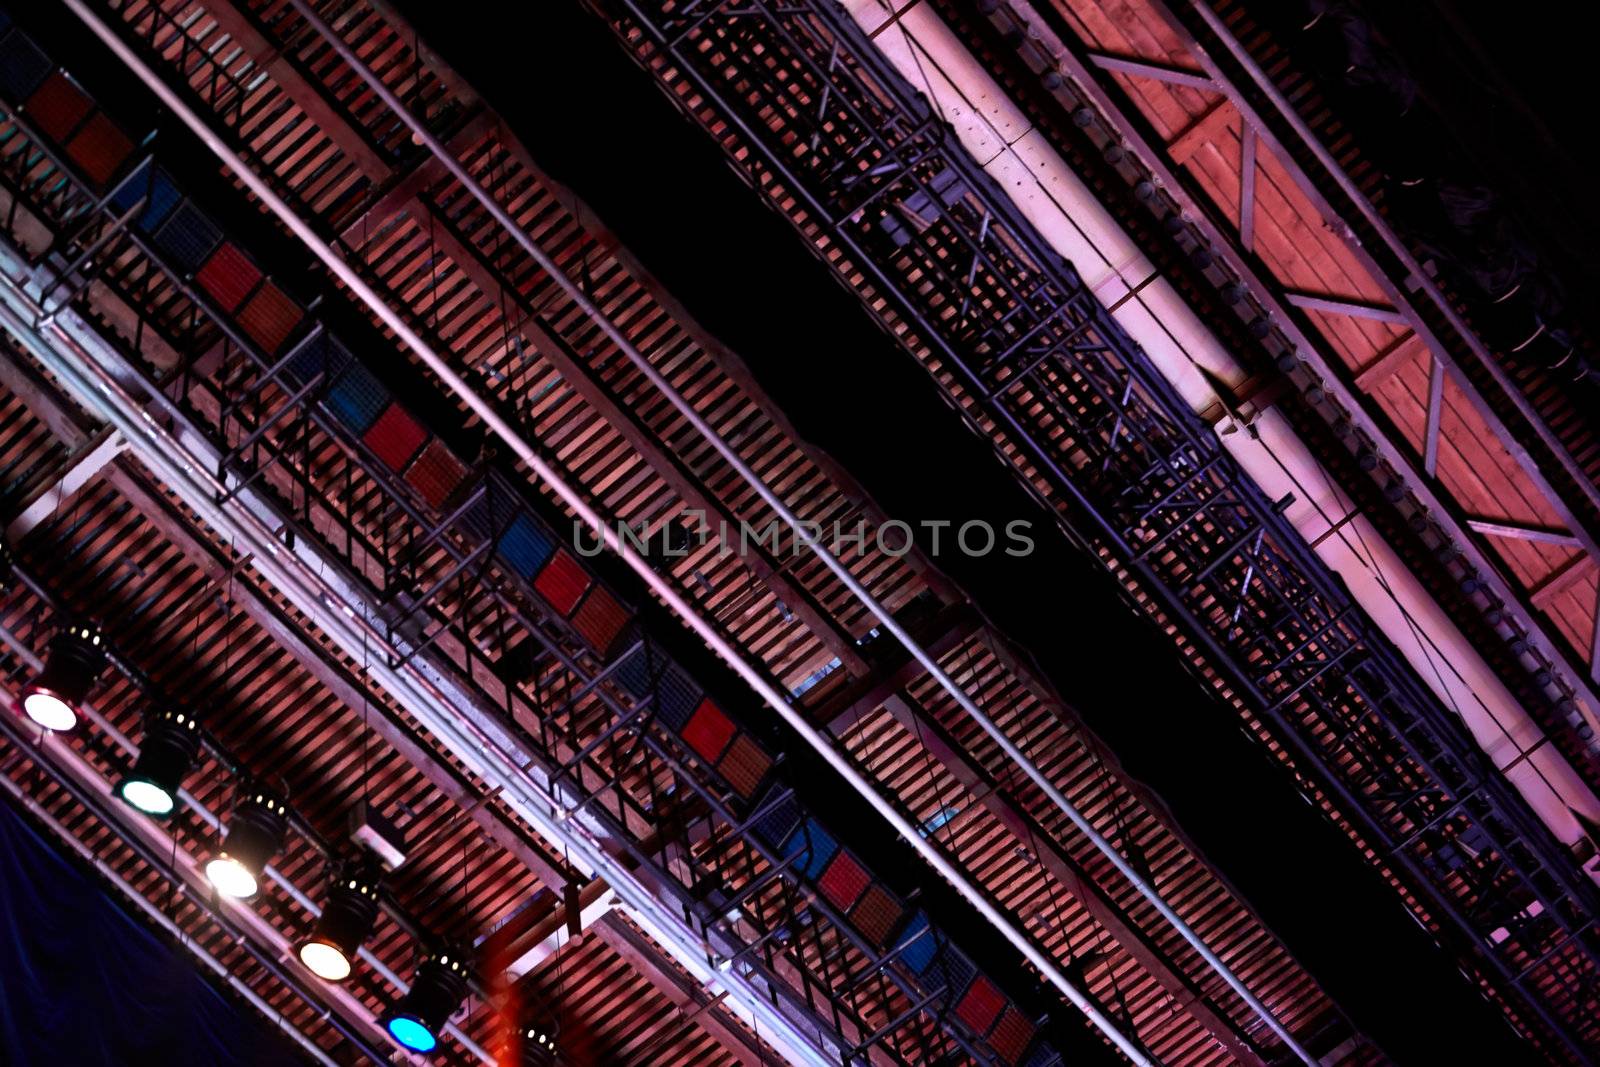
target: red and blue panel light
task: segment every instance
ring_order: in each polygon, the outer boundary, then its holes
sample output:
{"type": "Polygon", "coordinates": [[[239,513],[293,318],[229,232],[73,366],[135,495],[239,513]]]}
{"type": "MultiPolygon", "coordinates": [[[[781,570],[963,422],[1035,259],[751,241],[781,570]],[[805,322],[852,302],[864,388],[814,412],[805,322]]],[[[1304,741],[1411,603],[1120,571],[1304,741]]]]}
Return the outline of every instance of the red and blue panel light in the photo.
{"type": "Polygon", "coordinates": [[[0,40],[0,89],[10,101],[20,101],[29,97],[51,73],[53,65],[48,56],[20,31],[13,31],[0,40]]]}
{"type": "Polygon", "coordinates": [[[747,734],[740,734],[728,749],[717,766],[719,772],[740,796],[747,799],[755,793],[773,764],[772,758],[747,734]]]}
{"type": "Polygon", "coordinates": [[[297,303],[269,280],[262,284],[237,315],[238,326],[266,353],[272,356],[279,351],[303,318],[304,312],[297,303]]]}
{"type": "Polygon", "coordinates": [[[196,282],[222,310],[232,313],[245,299],[261,279],[262,273],[248,255],[231,241],[224,240],[196,274],[196,282]]]}
{"type": "Polygon", "coordinates": [[[337,378],[323,399],[323,403],[336,420],[357,434],[364,434],[375,422],[390,401],[390,394],[374,376],[361,363],[351,362],[337,378]]]}
{"type": "Polygon", "coordinates": [[[572,554],[563,549],[557,552],[534,580],[534,588],[562,618],[569,615],[591,583],[591,578],[572,554]]]}
{"type": "Polygon", "coordinates": [[[94,185],[104,188],[133,151],[133,142],[102,112],[97,112],[85,122],[67,145],[68,156],[76,163],[94,185]]]}
{"type": "Polygon", "coordinates": [[[937,940],[925,913],[918,911],[896,942],[899,960],[914,973],[920,976],[926,974],[934,962],[938,947],[937,940]]]}
{"type": "Polygon", "coordinates": [[[896,925],[904,914],[901,904],[890,892],[880,885],[874,884],[866,891],[850,913],[849,918],[858,931],[874,946],[881,946],[887,943],[896,925]]]}
{"type": "Polygon", "coordinates": [[[806,818],[797,832],[793,833],[783,848],[783,855],[791,858],[804,856],[803,860],[797,861],[796,869],[805,876],[814,881],[826,867],[838,849],[837,841],[814,819],[806,818]]]}
{"type": "Polygon", "coordinates": [[[442,509],[467,477],[468,468],[443,442],[436,438],[429,442],[404,475],[406,481],[430,507],[436,510],[442,509]]]}
{"type": "Polygon", "coordinates": [[[1021,1013],[1015,1005],[1009,1005],[988,1038],[989,1044],[1006,1064],[1016,1064],[1021,1061],[1036,1031],[1036,1027],[1033,1021],[1021,1013]]]}
{"type": "Polygon", "coordinates": [[[191,201],[184,200],[154,234],[154,245],[184,274],[192,275],[208,257],[221,239],[221,230],[191,201]]]}
{"type": "Polygon", "coordinates": [[[862,895],[871,881],[871,877],[866,870],[850,853],[841,850],[817,880],[818,889],[826,899],[841,911],[848,911],[862,895]]]}
{"type": "Polygon", "coordinates": [[[680,734],[687,745],[709,763],[714,764],[734,735],[737,729],[730,719],[710,699],[703,699],[680,734]]]}
{"type": "Polygon", "coordinates": [[[572,619],[573,628],[596,652],[604,656],[610,648],[631,617],[630,612],[604,587],[597,585],[592,588],[572,619]]]}
{"type": "Polygon", "coordinates": [[[974,1033],[984,1035],[995,1022],[1006,1005],[1006,999],[988,978],[979,975],[956,1006],[956,1016],[974,1033]]]}
{"type": "Polygon", "coordinates": [[[512,519],[497,543],[496,550],[511,570],[525,579],[533,578],[555,552],[554,538],[533,519],[528,512],[520,512],[512,519]]]}
{"type": "Polygon", "coordinates": [[[63,73],[58,70],[49,75],[28,98],[24,110],[37,129],[58,143],[63,143],[94,106],[92,100],[63,73]]]}
{"type": "Polygon", "coordinates": [[[395,472],[403,471],[427,439],[427,430],[398,403],[391,403],[362,437],[363,442],[386,467],[395,472]]]}

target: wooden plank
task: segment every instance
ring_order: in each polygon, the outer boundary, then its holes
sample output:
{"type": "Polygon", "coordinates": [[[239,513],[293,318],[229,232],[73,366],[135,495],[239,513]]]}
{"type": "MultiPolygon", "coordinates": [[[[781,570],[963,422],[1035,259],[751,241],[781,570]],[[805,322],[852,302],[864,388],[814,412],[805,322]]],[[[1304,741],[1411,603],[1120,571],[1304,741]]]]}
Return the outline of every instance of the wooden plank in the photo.
{"type": "Polygon", "coordinates": [[[1542,610],[1548,610],[1550,601],[1568,589],[1584,576],[1587,564],[1591,562],[1592,557],[1580,554],[1575,556],[1564,565],[1531,590],[1529,596],[1531,602],[1542,610]]]}
{"type": "MultiPolygon", "coordinates": [[[[404,175],[391,174],[387,181],[388,187],[380,196],[343,227],[340,237],[348,244],[359,244],[369,229],[375,229],[395,213],[411,205],[424,190],[444,178],[448,173],[441,162],[430,155],[404,175]]],[[[487,135],[497,121],[490,112],[479,111],[445,142],[451,151],[458,155],[487,135]]]]}
{"type": "Polygon", "coordinates": [[[1170,158],[1179,164],[1186,163],[1201,147],[1226,137],[1229,126],[1236,114],[1226,100],[1219,100],[1170,140],[1167,147],[1170,158]]]}
{"type": "Polygon", "coordinates": [[[1357,300],[1352,298],[1289,290],[1284,295],[1287,302],[1297,307],[1400,325],[1404,325],[1407,319],[1391,306],[1357,300]]]}
{"type": "Polygon", "coordinates": [[[1354,383],[1361,392],[1371,393],[1380,385],[1395,374],[1414,354],[1421,339],[1414,333],[1408,332],[1393,342],[1355,375],[1354,383]]]}
{"type": "Polygon", "coordinates": [[[718,1000],[684,975],[663,965],[658,959],[658,950],[643,936],[612,912],[601,918],[591,929],[620,957],[642,975],[684,1014],[707,1032],[744,1067],[762,1067],[769,1059],[758,1038],[726,1020],[721,1013],[711,1009],[718,1000]]]}

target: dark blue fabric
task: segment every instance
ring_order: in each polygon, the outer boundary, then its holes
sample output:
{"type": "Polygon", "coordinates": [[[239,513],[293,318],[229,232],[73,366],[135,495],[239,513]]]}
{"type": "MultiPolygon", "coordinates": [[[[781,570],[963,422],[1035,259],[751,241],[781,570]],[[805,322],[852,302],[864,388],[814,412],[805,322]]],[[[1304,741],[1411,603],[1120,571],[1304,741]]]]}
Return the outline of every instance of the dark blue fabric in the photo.
{"type": "Polygon", "coordinates": [[[199,971],[188,953],[157,938],[84,870],[69,862],[27,824],[8,800],[0,805],[0,1063],[22,1067],[88,1067],[156,1064],[258,1067],[308,1062],[290,1040],[272,1030],[249,1008],[222,995],[199,971]]]}

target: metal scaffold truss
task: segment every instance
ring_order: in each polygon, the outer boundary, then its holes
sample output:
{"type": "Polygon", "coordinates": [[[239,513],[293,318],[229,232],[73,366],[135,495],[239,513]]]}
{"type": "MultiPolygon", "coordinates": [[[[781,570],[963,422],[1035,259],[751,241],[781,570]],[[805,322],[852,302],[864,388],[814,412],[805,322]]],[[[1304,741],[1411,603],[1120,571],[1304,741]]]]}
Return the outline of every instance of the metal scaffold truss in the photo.
{"type": "Polygon", "coordinates": [[[1417,897],[1417,909],[1461,955],[1470,956],[1525,1029],[1586,1063],[1600,1044],[1596,1018],[1600,900],[1592,883],[1481,752],[1456,715],[1425,685],[1283,517],[1283,504],[1263,495],[1066,263],[1045,244],[920,96],[906,84],[840,6],[828,0],[740,3],[595,0],[640,63],[659,77],[677,104],[711,131],[752,185],[773,200],[865,298],[878,304],[979,430],[1004,446],[1072,538],[1149,598],[1143,608],[1177,627],[1286,747],[1296,770],[1417,897]]]}
{"type": "Polygon", "coordinates": [[[557,821],[592,829],[618,867],[646,890],[657,926],[685,931],[760,1020],[777,1020],[809,1050],[803,1061],[905,1065],[962,1057],[982,1064],[1047,1066],[1060,1060],[1037,1009],[1009,998],[925,911],[886,884],[815,815],[769,745],[660,647],[629,606],[563,543],[556,513],[495,464],[477,457],[460,427],[443,427],[401,398],[356,355],[381,347],[369,327],[336,326],[218,224],[219,214],[158,143],[153,154],[124,137],[113,164],[98,169],[82,158],[73,134],[41,126],[21,103],[60,72],[19,29],[0,41],[38,56],[29,82],[0,85],[10,138],[0,159],[0,188],[8,197],[0,304],[5,324],[71,396],[120,427],[159,476],[170,473],[139,442],[161,438],[168,462],[205,473],[213,492],[187,500],[201,516],[241,512],[270,528],[287,554],[315,562],[343,597],[326,605],[376,632],[387,675],[414,673],[459,696],[513,738],[526,775],[558,808],[557,821]]]}

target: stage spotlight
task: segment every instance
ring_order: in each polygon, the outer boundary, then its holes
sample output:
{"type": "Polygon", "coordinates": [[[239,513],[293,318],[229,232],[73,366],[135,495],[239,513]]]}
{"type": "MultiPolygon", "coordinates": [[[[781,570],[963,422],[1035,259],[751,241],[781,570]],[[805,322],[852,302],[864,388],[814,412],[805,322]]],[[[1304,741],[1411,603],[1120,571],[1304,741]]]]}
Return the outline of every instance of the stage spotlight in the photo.
{"type": "Polygon", "coordinates": [[[272,857],[282,847],[287,827],[287,807],[283,801],[265,790],[255,789],[248,800],[236,807],[222,849],[205,866],[205,875],[216,890],[224,896],[241,899],[255,895],[259,887],[259,878],[272,857]]]}
{"type": "Polygon", "coordinates": [[[297,944],[297,953],[302,963],[319,978],[334,982],[342,981],[351,973],[353,961],[360,946],[371,934],[379,908],[377,881],[370,862],[351,860],[342,865],[331,882],[326,903],[311,935],[297,944]]]}
{"type": "Polygon", "coordinates": [[[140,753],[131,770],[118,785],[116,791],[119,797],[138,810],[159,818],[171,815],[176,809],[180,787],[199,751],[200,739],[197,719],[188,711],[164,707],[147,715],[140,753]]]}
{"type": "Polygon", "coordinates": [[[442,1028],[464,999],[467,987],[466,960],[453,950],[440,950],[429,955],[416,970],[410,990],[384,1016],[385,1026],[395,1041],[409,1050],[425,1053],[435,1049],[442,1028]]]}
{"type": "Polygon", "coordinates": [[[23,690],[22,701],[23,710],[32,721],[45,729],[57,732],[69,731],[76,726],[80,708],[106,663],[103,637],[94,626],[75,624],[60,631],[52,640],[41,673],[23,690]]]}
{"type": "Polygon", "coordinates": [[[552,1067],[556,1062],[557,1049],[555,1028],[536,1023],[528,1025],[524,1030],[522,1044],[522,1057],[524,1067],[552,1067]]]}

